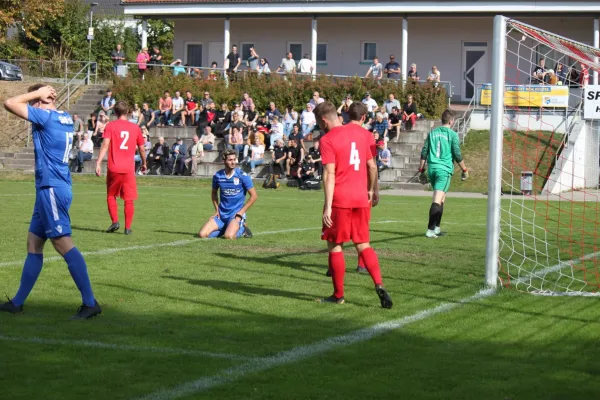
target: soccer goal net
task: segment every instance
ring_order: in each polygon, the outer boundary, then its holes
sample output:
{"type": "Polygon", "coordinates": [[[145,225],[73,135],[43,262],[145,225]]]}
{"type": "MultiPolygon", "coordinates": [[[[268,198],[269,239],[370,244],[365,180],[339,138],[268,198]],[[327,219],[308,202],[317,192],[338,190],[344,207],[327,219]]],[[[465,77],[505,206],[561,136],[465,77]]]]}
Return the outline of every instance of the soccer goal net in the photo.
{"type": "Polygon", "coordinates": [[[499,283],[529,292],[550,295],[600,295],[599,242],[599,144],[600,95],[594,84],[600,50],[512,19],[496,16],[494,23],[493,83],[482,87],[481,98],[489,100],[491,114],[490,165],[487,265],[486,278],[489,284],[499,283]]]}

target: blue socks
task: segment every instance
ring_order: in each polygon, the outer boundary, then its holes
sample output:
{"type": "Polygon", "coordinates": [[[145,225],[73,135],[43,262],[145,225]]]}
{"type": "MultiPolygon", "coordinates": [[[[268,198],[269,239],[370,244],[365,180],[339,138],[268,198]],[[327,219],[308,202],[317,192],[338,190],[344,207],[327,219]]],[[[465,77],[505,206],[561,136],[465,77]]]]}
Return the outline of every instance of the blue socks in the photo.
{"type": "Polygon", "coordinates": [[[88,306],[93,307],[95,304],[95,299],[93,294],[85,260],[82,255],[76,247],[73,247],[70,251],[65,254],[64,258],[68,266],[69,271],[77,287],[81,293],[83,303],[88,306]]]}
{"type": "Polygon", "coordinates": [[[219,236],[221,232],[220,230],[216,230],[212,232],[211,232],[208,237],[209,238],[215,238],[219,237],[219,236]]]}
{"type": "Polygon", "coordinates": [[[12,303],[16,306],[22,306],[32,290],[41,272],[43,264],[43,254],[28,253],[24,265],[21,278],[21,283],[18,291],[12,300],[12,303]]]}

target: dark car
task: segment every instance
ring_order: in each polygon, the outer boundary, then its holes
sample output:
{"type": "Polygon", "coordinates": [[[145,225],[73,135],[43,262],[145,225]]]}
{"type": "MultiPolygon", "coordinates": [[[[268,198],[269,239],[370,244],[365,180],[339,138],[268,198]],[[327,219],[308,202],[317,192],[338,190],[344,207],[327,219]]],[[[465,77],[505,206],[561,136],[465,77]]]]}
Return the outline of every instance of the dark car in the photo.
{"type": "Polygon", "coordinates": [[[15,65],[2,61],[0,61],[0,80],[15,81],[23,81],[23,76],[21,68],[15,65]]]}

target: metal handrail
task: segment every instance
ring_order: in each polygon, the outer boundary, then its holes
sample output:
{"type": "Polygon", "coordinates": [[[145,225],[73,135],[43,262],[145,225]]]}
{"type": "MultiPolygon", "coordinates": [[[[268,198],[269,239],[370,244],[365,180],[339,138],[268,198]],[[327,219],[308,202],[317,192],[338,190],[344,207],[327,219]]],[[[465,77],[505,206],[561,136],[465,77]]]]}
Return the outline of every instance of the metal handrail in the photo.
{"type": "Polygon", "coordinates": [[[78,64],[83,65],[88,63],[90,61],[67,60],[21,59],[3,59],[3,61],[19,66],[25,75],[26,71],[28,76],[36,76],[62,79],[66,84],[73,74],[71,64],[78,64]],[[33,66],[37,67],[39,65],[38,73],[30,74],[29,72],[37,70],[33,66]],[[27,64],[31,62],[31,66],[27,64]]]}

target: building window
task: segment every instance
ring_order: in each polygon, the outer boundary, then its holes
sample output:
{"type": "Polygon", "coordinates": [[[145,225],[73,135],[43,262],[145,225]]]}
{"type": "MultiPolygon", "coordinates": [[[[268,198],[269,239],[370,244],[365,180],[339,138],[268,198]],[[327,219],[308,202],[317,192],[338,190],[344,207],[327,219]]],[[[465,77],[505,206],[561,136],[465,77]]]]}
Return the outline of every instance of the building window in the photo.
{"type": "Polygon", "coordinates": [[[369,62],[373,60],[373,58],[377,56],[377,44],[373,42],[362,42],[362,46],[361,44],[362,49],[361,51],[362,59],[361,61],[365,62],[369,61],[369,62]]]}
{"type": "Polygon", "coordinates": [[[202,67],[203,51],[203,47],[201,43],[186,43],[185,50],[184,64],[189,64],[187,65],[198,67],[202,67]]]}
{"type": "Polygon", "coordinates": [[[288,52],[291,52],[293,55],[293,59],[297,62],[301,60],[303,55],[302,52],[302,43],[290,42],[288,42],[288,52]]]}
{"type": "Polygon", "coordinates": [[[250,48],[254,47],[254,43],[243,43],[245,42],[241,43],[241,50],[240,48],[241,53],[240,54],[243,62],[247,61],[250,56],[250,48]]]}
{"type": "Polygon", "coordinates": [[[326,63],[327,61],[327,43],[318,43],[317,46],[317,62],[320,63],[326,63]]]}

